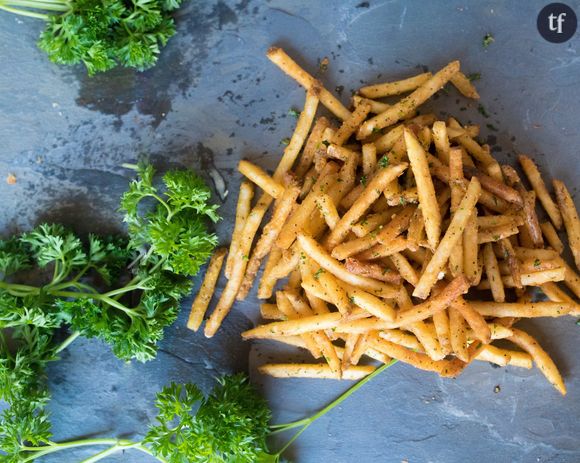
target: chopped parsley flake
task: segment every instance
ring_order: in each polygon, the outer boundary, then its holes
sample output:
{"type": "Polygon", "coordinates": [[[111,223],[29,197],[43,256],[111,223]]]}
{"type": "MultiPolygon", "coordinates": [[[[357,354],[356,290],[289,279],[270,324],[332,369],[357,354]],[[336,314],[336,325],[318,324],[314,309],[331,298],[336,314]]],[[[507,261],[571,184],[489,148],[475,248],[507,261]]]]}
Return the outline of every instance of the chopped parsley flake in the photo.
{"type": "Polygon", "coordinates": [[[491,33],[487,33],[484,37],[482,41],[483,48],[485,48],[489,47],[489,45],[495,41],[495,39],[491,33]]]}
{"type": "Polygon", "coordinates": [[[381,157],[378,163],[379,163],[380,167],[385,168],[389,165],[389,159],[387,155],[385,155],[381,157]]]}
{"type": "Polygon", "coordinates": [[[323,273],[325,273],[325,270],[323,268],[319,268],[314,274],[313,276],[315,280],[318,280],[323,273]]]}
{"type": "Polygon", "coordinates": [[[479,104],[477,109],[479,113],[483,116],[487,118],[490,117],[489,112],[488,114],[485,108],[482,104],[479,104]]]}

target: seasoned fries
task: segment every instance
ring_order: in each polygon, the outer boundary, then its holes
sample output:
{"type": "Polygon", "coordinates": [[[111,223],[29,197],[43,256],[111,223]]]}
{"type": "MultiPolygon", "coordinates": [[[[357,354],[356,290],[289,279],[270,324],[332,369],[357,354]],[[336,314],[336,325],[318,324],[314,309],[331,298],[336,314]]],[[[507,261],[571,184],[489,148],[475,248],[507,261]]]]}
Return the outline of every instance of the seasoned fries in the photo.
{"type": "MultiPolygon", "coordinates": [[[[363,87],[353,98],[352,112],[279,48],[271,48],[267,56],[307,90],[306,102],[291,140],[272,176],[246,161],[240,162],[240,171],[263,192],[252,209],[253,184],[242,183],[226,274],[230,278],[204,330],[207,336],[213,336],[236,298],[243,299],[252,287],[262,261],[267,259],[258,288],[259,299],[271,299],[260,307],[264,323],[241,334],[244,339],[268,339],[308,350],[320,363],[285,363],[261,365],[260,372],[280,378],[325,378],[355,380],[370,374],[376,367],[365,364],[370,358],[387,364],[393,358],[444,377],[457,377],[473,360],[488,361],[501,366],[531,368],[533,361],[558,391],[565,393],[565,386],[552,360],[531,336],[513,325],[521,319],[580,314],[580,276],[561,259],[566,249],[557,232],[563,222],[576,263],[580,266],[580,220],[570,194],[561,182],[554,180],[557,205],[551,198],[534,162],[524,155],[518,158],[534,191],[527,191],[513,167],[500,165],[491,154],[489,146],[478,143],[479,126],[463,126],[452,116],[443,121],[433,114],[417,114],[417,108],[449,81],[468,99],[480,97],[455,60],[433,75],[426,73],[399,81],[363,87]],[[316,114],[319,101],[341,120],[337,126],[316,114]],[[539,223],[535,208],[536,195],[552,222],[539,223]],[[528,288],[538,286],[550,301],[534,301],[528,288]],[[273,202],[272,217],[258,237],[256,233],[273,202]],[[407,93],[397,102],[384,103],[375,99],[407,93]],[[513,343],[523,351],[495,345],[496,340],[513,343]],[[557,282],[562,282],[572,291],[569,295],[557,282]]],[[[212,291],[204,289],[193,327],[198,328],[212,291]]]]}

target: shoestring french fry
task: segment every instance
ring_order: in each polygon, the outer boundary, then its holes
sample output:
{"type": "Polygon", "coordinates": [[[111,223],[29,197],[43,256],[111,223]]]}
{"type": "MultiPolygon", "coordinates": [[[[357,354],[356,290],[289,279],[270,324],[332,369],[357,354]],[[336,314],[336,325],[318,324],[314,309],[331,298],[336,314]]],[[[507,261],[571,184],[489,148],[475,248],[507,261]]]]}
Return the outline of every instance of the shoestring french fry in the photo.
{"type": "MultiPolygon", "coordinates": [[[[540,288],[550,301],[557,302],[561,302],[570,304],[575,305],[575,301],[566,293],[554,282],[547,282],[540,285],[540,288]]],[[[575,312],[578,310],[571,310],[571,312],[575,312]]]]}
{"type": "Polygon", "coordinates": [[[456,299],[461,295],[466,293],[469,287],[469,283],[465,277],[462,275],[455,278],[449,283],[437,294],[432,296],[424,302],[409,309],[401,312],[397,315],[396,323],[400,326],[417,321],[424,320],[432,316],[437,312],[445,309],[456,299]]]}
{"type": "MultiPolygon", "coordinates": [[[[558,179],[553,182],[556,202],[551,197],[535,163],[523,154],[518,158],[533,189],[527,192],[515,169],[498,164],[488,145],[479,143],[479,125],[464,125],[452,117],[439,117],[434,113],[417,114],[417,108],[449,81],[467,98],[479,97],[455,60],[433,75],[416,76],[397,82],[367,86],[352,98],[352,113],[278,47],[267,52],[270,59],[307,89],[306,101],[289,144],[271,177],[259,167],[242,161],[240,170],[263,191],[252,208],[253,183],[242,183],[226,270],[228,281],[205,327],[206,335],[213,336],[236,298],[246,296],[263,259],[265,264],[257,295],[266,301],[259,309],[265,322],[243,333],[243,339],[266,339],[306,349],[321,363],[283,363],[262,365],[261,372],[281,378],[357,379],[367,375],[376,368],[365,364],[372,359],[386,364],[394,358],[445,377],[456,377],[474,360],[491,362],[502,366],[531,368],[533,360],[559,392],[566,390],[553,362],[535,340],[514,325],[525,319],[580,315],[580,277],[563,259],[568,244],[580,264],[580,221],[570,193],[558,179]],[[342,121],[337,124],[316,115],[320,102],[342,121]],[[539,223],[535,197],[550,217],[550,222],[539,223]],[[272,202],[275,208],[260,237],[254,239],[272,202]],[[498,341],[515,343],[523,351],[495,345],[498,341]],[[395,101],[387,103],[373,99],[389,94],[395,101]],[[564,224],[568,240],[556,231],[564,224]],[[535,301],[542,296],[537,286],[549,300],[535,301]]],[[[198,296],[209,302],[211,289],[198,296]]]]}
{"type": "Polygon", "coordinates": [[[441,217],[433,182],[429,170],[428,161],[424,149],[410,130],[404,129],[404,137],[407,148],[407,152],[410,162],[411,169],[417,185],[417,190],[420,204],[425,225],[425,229],[428,241],[432,249],[436,248],[439,242],[441,227],[441,217]]]}
{"type": "Polygon", "coordinates": [[[380,169],[372,179],[366,186],[350,209],[343,215],[341,219],[336,225],[335,229],[331,231],[327,240],[327,244],[331,248],[342,242],[348,233],[350,228],[367,210],[379,197],[388,183],[400,176],[406,170],[408,163],[402,163],[400,164],[380,169]]]}
{"type": "Polygon", "coordinates": [[[268,194],[276,199],[280,197],[284,191],[284,186],[281,184],[273,180],[264,170],[248,161],[244,160],[240,160],[237,170],[268,194]]]}
{"type": "Polygon", "coordinates": [[[282,228],[276,241],[276,245],[283,249],[288,249],[294,241],[297,233],[303,229],[310,216],[317,206],[316,201],[320,194],[326,191],[335,184],[338,178],[337,167],[336,163],[327,163],[313,187],[311,191],[298,207],[294,210],[288,220],[284,223],[282,228]]]}
{"type": "Polygon", "coordinates": [[[391,105],[378,101],[367,98],[362,97],[358,95],[354,95],[352,99],[353,104],[355,108],[364,103],[370,105],[370,112],[374,114],[378,114],[383,112],[387,110],[391,105]]]}
{"type": "Polygon", "coordinates": [[[508,339],[529,353],[540,370],[548,380],[562,395],[566,395],[566,387],[560,374],[556,366],[550,356],[546,353],[535,339],[524,331],[513,328],[514,334],[508,339]]]}
{"type": "Polygon", "coordinates": [[[556,251],[561,255],[564,251],[564,245],[560,239],[556,230],[551,222],[543,222],[539,224],[545,238],[549,245],[556,251]]]}
{"type": "Polygon", "coordinates": [[[473,99],[479,99],[480,97],[475,87],[466,75],[459,71],[450,78],[451,82],[463,96],[473,99]]]}
{"type": "Polygon", "coordinates": [[[402,210],[398,211],[396,215],[392,216],[391,220],[384,226],[376,236],[377,241],[381,244],[386,245],[390,243],[403,232],[408,229],[411,219],[417,208],[411,205],[403,208],[402,210]]]}
{"type": "Polygon", "coordinates": [[[402,281],[401,275],[384,266],[371,262],[366,262],[350,257],[345,260],[345,268],[352,273],[372,278],[395,285],[400,285],[402,281]]]}
{"type": "Polygon", "coordinates": [[[216,306],[210,316],[205,326],[204,331],[205,336],[209,338],[213,337],[221,325],[233,305],[239,289],[242,283],[246,268],[253,239],[264,216],[273,199],[272,197],[264,193],[257,203],[252,209],[249,214],[240,237],[240,241],[235,258],[233,262],[230,277],[224,289],[216,306]]]}
{"type": "Polygon", "coordinates": [[[518,160],[525,174],[533,188],[539,200],[555,227],[559,230],[562,226],[562,216],[558,207],[551,197],[543,180],[537,166],[532,159],[525,155],[519,155],[518,160]]]}
{"type": "Polygon", "coordinates": [[[505,302],[505,292],[497,260],[491,243],[488,243],[483,246],[483,259],[485,272],[490,285],[491,290],[494,301],[499,302],[505,302]]]}
{"type": "Polygon", "coordinates": [[[372,174],[376,170],[377,158],[377,150],[375,144],[371,143],[367,143],[362,146],[362,166],[363,174],[367,176],[372,174]]]}
{"type": "Polygon", "coordinates": [[[473,331],[475,337],[485,344],[489,343],[492,337],[490,328],[481,314],[475,309],[470,301],[466,301],[463,297],[459,296],[449,305],[458,311],[473,331]]]}
{"type": "Polygon", "coordinates": [[[274,247],[268,256],[258,288],[258,299],[267,299],[271,297],[273,292],[273,289],[278,279],[273,275],[273,271],[276,267],[282,257],[282,251],[279,247],[274,247]]]}
{"type": "Polygon", "coordinates": [[[363,139],[372,134],[373,130],[380,130],[393,124],[410,114],[426,101],[445,85],[457,71],[459,71],[460,65],[459,61],[453,61],[428,79],[418,87],[408,96],[404,98],[382,113],[377,115],[363,123],[357,134],[358,140],[363,139]]]}
{"type": "Polygon", "coordinates": [[[413,296],[425,299],[429,294],[448,260],[453,247],[458,243],[461,238],[466,225],[474,209],[481,190],[480,184],[475,176],[471,180],[465,195],[452,219],[446,232],[443,238],[439,244],[434,254],[420,278],[413,292],[413,296]]]}
{"type": "Polygon", "coordinates": [[[362,101],[350,115],[349,118],[345,119],[339,129],[335,133],[332,139],[333,143],[339,146],[343,145],[365,120],[371,109],[371,105],[362,101]]]}
{"type": "Polygon", "coordinates": [[[356,258],[364,261],[367,260],[373,260],[384,257],[387,257],[395,253],[404,251],[408,249],[412,249],[416,250],[416,244],[403,237],[399,236],[390,241],[388,244],[376,244],[371,248],[357,255],[356,258]]]}
{"type": "Polygon", "coordinates": [[[412,77],[397,81],[363,87],[359,89],[360,94],[366,97],[373,99],[396,95],[414,90],[429,80],[433,76],[429,71],[412,77]]]}
{"type": "Polygon", "coordinates": [[[564,183],[558,180],[554,180],[553,184],[558,204],[563,220],[564,225],[567,233],[569,245],[576,263],[576,267],[580,269],[580,219],[572,198],[564,183]]]}
{"type": "Polygon", "coordinates": [[[226,253],[226,248],[219,248],[214,253],[209,263],[200,289],[193,303],[192,304],[190,314],[188,319],[187,326],[190,330],[197,331],[201,325],[211,299],[215,291],[215,288],[222,266],[226,253]]]}
{"type": "Polygon", "coordinates": [[[292,180],[286,187],[280,198],[276,201],[270,221],[265,225],[261,235],[255,246],[247,266],[243,281],[237,296],[237,300],[244,300],[251,288],[262,261],[269,253],[291,211],[300,192],[300,188],[292,180]]]}
{"type": "Polygon", "coordinates": [[[564,282],[569,289],[574,293],[576,297],[580,299],[580,276],[565,262],[563,262],[565,269],[565,275],[564,282]]]}
{"type": "Polygon", "coordinates": [[[327,194],[322,193],[315,198],[316,207],[317,206],[326,223],[330,230],[333,230],[340,219],[336,206],[333,201],[331,197],[327,194]]]}
{"type": "Polygon", "coordinates": [[[229,279],[231,274],[231,270],[233,263],[233,257],[237,251],[245,223],[251,209],[251,202],[254,195],[254,189],[253,184],[248,181],[243,181],[240,186],[236,210],[236,217],[231,239],[231,242],[226,262],[225,273],[226,278],[229,279]]]}
{"type": "Polygon", "coordinates": [[[317,150],[322,142],[325,129],[329,127],[330,124],[327,118],[323,117],[318,117],[307,140],[303,151],[300,157],[299,162],[295,170],[296,178],[304,178],[309,169],[312,167],[316,150],[317,150]]]}
{"type": "Polygon", "coordinates": [[[396,213],[397,209],[395,208],[389,208],[382,212],[371,214],[366,215],[363,219],[358,222],[351,227],[351,231],[359,238],[364,236],[390,221],[396,213]]]}
{"type": "Polygon", "coordinates": [[[473,168],[464,165],[464,172],[467,178],[477,177],[480,182],[483,189],[508,202],[513,203],[520,208],[523,207],[523,200],[519,193],[513,188],[473,168]]]}
{"type": "Polygon", "coordinates": [[[286,317],[281,313],[276,304],[268,303],[264,303],[260,305],[260,314],[263,319],[268,320],[282,320],[286,317]]]}
{"type": "Polygon", "coordinates": [[[346,369],[342,371],[342,375],[339,379],[328,364],[315,363],[317,364],[265,364],[258,367],[258,371],[263,374],[278,378],[300,378],[323,379],[331,379],[358,380],[372,373],[376,368],[373,366],[350,366],[346,369]]]}
{"type": "Polygon", "coordinates": [[[467,324],[461,312],[455,307],[451,306],[449,309],[450,339],[451,347],[452,351],[457,358],[465,362],[469,360],[467,333],[467,324]]]}
{"type": "Polygon", "coordinates": [[[432,127],[433,141],[435,145],[436,152],[439,159],[444,165],[449,165],[449,155],[450,145],[447,124],[443,121],[435,121],[432,127]]]}
{"type": "Polygon", "coordinates": [[[327,90],[322,87],[318,81],[303,69],[280,48],[276,47],[271,47],[267,53],[267,57],[282,70],[306,89],[310,89],[316,87],[320,87],[320,97],[322,104],[340,119],[345,120],[349,118],[351,114],[343,104],[327,90]]]}
{"type": "MultiPolygon", "coordinates": [[[[459,206],[465,192],[462,186],[462,182],[464,178],[463,171],[463,163],[462,158],[463,150],[458,148],[448,150],[447,154],[449,166],[449,182],[451,197],[451,213],[454,214],[459,206]]],[[[461,238],[453,248],[449,258],[449,268],[453,276],[457,276],[464,272],[463,267],[464,263],[463,250],[463,241],[461,238]]]]}
{"type": "Polygon", "coordinates": [[[569,303],[551,302],[542,301],[542,302],[521,303],[470,301],[471,306],[482,315],[488,317],[520,317],[524,318],[547,317],[555,317],[564,316],[574,308],[574,305],[569,303]]]}
{"type": "Polygon", "coordinates": [[[535,192],[529,192],[524,188],[518,175],[514,168],[510,166],[504,165],[502,168],[502,172],[508,183],[516,189],[523,201],[522,206],[522,213],[524,220],[523,226],[533,245],[533,247],[542,248],[544,244],[539,222],[535,209],[535,192]]]}
{"type": "Polygon", "coordinates": [[[451,354],[450,333],[449,318],[447,310],[443,310],[434,314],[432,318],[436,334],[440,345],[443,352],[447,355],[451,354]]]}

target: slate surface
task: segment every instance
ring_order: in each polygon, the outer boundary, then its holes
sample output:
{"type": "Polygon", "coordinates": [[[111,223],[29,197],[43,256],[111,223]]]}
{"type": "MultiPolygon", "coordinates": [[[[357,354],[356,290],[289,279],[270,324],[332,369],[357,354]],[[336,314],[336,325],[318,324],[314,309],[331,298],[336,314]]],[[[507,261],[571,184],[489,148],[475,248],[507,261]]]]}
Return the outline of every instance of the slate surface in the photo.
{"type": "MultiPolygon", "coordinates": [[[[266,60],[265,51],[272,44],[282,45],[311,72],[316,72],[318,58],[330,57],[329,71],[320,76],[330,90],[340,85],[344,102],[360,84],[411,75],[426,66],[433,70],[458,57],[467,72],[482,72],[478,87],[490,118],[485,118],[470,105],[453,90],[430,105],[483,125],[483,137],[505,161],[522,151],[535,157],[546,174],[564,179],[574,190],[578,185],[580,62],[577,37],[559,46],[545,42],[536,31],[536,14],[548,2],[410,1],[329,2],[240,0],[236,1],[191,1],[178,12],[178,35],[171,41],[155,69],[141,74],[121,70],[89,79],[83,70],[52,66],[34,44],[42,24],[0,13],[0,198],[0,230],[4,235],[50,219],[64,221],[80,231],[119,229],[116,205],[129,175],[119,166],[147,152],[162,168],[172,165],[193,167],[205,175],[212,166],[223,174],[232,193],[241,181],[234,165],[243,156],[271,169],[281,151],[280,140],[290,135],[294,120],[286,115],[289,108],[303,105],[303,91],[266,60]],[[490,31],[496,40],[484,51],[481,38],[490,31]],[[15,186],[5,183],[8,173],[17,177],[15,186]]],[[[458,380],[444,380],[402,365],[395,366],[309,430],[292,449],[288,457],[301,462],[552,462],[580,462],[580,360],[576,352],[580,333],[572,318],[540,321],[528,325],[560,365],[570,392],[562,399],[536,370],[496,369],[487,364],[472,365],[458,380]]],[[[50,370],[54,432],[59,440],[87,435],[140,435],[153,415],[152,400],[156,390],[171,380],[194,380],[208,390],[214,376],[254,367],[277,349],[266,343],[251,348],[237,336],[256,319],[257,302],[252,296],[229,316],[220,335],[209,341],[184,329],[185,312],[167,335],[157,360],[146,365],[120,363],[99,342],[78,340],[50,370]]],[[[272,403],[278,423],[306,416],[348,387],[347,383],[268,379],[252,375],[272,403]]],[[[225,219],[217,228],[221,238],[228,240],[236,193],[229,195],[220,210],[225,219]]],[[[142,455],[128,454],[106,460],[112,462],[146,462],[142,455]]],[[[74,462],[89,454],[79,451],[46,462],[74,462]]],[[[578,12],[579,2],[567,2],[578,12]]]]}

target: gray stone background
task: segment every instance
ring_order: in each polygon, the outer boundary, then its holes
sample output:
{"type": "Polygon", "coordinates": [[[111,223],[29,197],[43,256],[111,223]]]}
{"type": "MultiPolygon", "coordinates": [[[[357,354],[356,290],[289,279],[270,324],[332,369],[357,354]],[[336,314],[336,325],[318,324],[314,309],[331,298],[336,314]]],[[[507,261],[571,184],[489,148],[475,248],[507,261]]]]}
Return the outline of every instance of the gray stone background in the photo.
{"type": "MultiPolygon", "coordinates": [[[[343,102],[359,85],[411,75],[426,67],[436,70],[452,59],[460,58],[464,71],[483,74],[477,85],[489,119],[452,90],[430,103],[438,112],[458,114],[462,120],[482,124],[484,137],[503,160],[510,161],[517,152],[532,154],[548,177],[562,178],[573,191],[577,190],[580,100],[580,62],[578,34],[566,44],[550,44],[542,39],[536,29],[536,14],[548,2],[528,1],[317,1],[188,1],[177,15],[178,35],[170,41],[155,69],[142,73],[120,70],[88,79],[83,68],[60,68],[50,63],[34,44],[43,24],[0,13],[0,229],[4,236],[42,221],[59,220],[84,233],[89,230],[114,231],[121,227],[116,207],[130,175],[119,166],[147,152],[159,167],[186,166],[205,174],[213,166],[225,176],[230,193],[220,210],[224,218],[217,230],[224,243],[228,240],[240,177],[234,166],[243,156],[271,169],[281,153],[280,140],[290,135],[295,121],[286,112],[303,104],[304,92],[265,59],[265,51],[271,44],[281,45],[311,72],[317,73],[317,61],[328,55],[331,66],[321,78],[330,90],[342,85],[343,102]],[[496,40],[487,50],[482,47],[482,37],[490,31],[496,40]],[[10,173],[18,178],[14,186],[4,181],[10,173]]],[[[560,365],[568,387],[568,397],[562,398],[538,372],[473,365],[457,380],[447,380],[397,364],[308,430],[287,455],[299,462],[555,462],[580,462],[580,359],[577,353],[580,330],[572,318],[554,320],[542,319],[527,326],[560,365]]],[[[336,397],[350,384],[332,381],[278,380],[257,376],[254,367],[268,357],[294,358],[272,345],[242,343],[238,334],[256,320],[257,302],[254,295],[237,305],[218,336],[210,341],[185,329],[185,311],[163,341],[158,359],[147,364],[122,364],[100,342],[78,340],[50,370],[54,432],[59,440],[85,435],[138,437],[154,414],[152,403],[156,391],[171,380],[197,382],[207,391],[216,376],[249,368],[253,379],[271,402],[277,423],[304,417],[336,397]]],[[[127,453],[106,460],[112,462],[146,462],[144,456],[127,453]]],[[[44,461],[76,462],[89,454],[80,451],[44,461]]],[[[579,2],[568,2],[580,14],[579,2]]]]}

